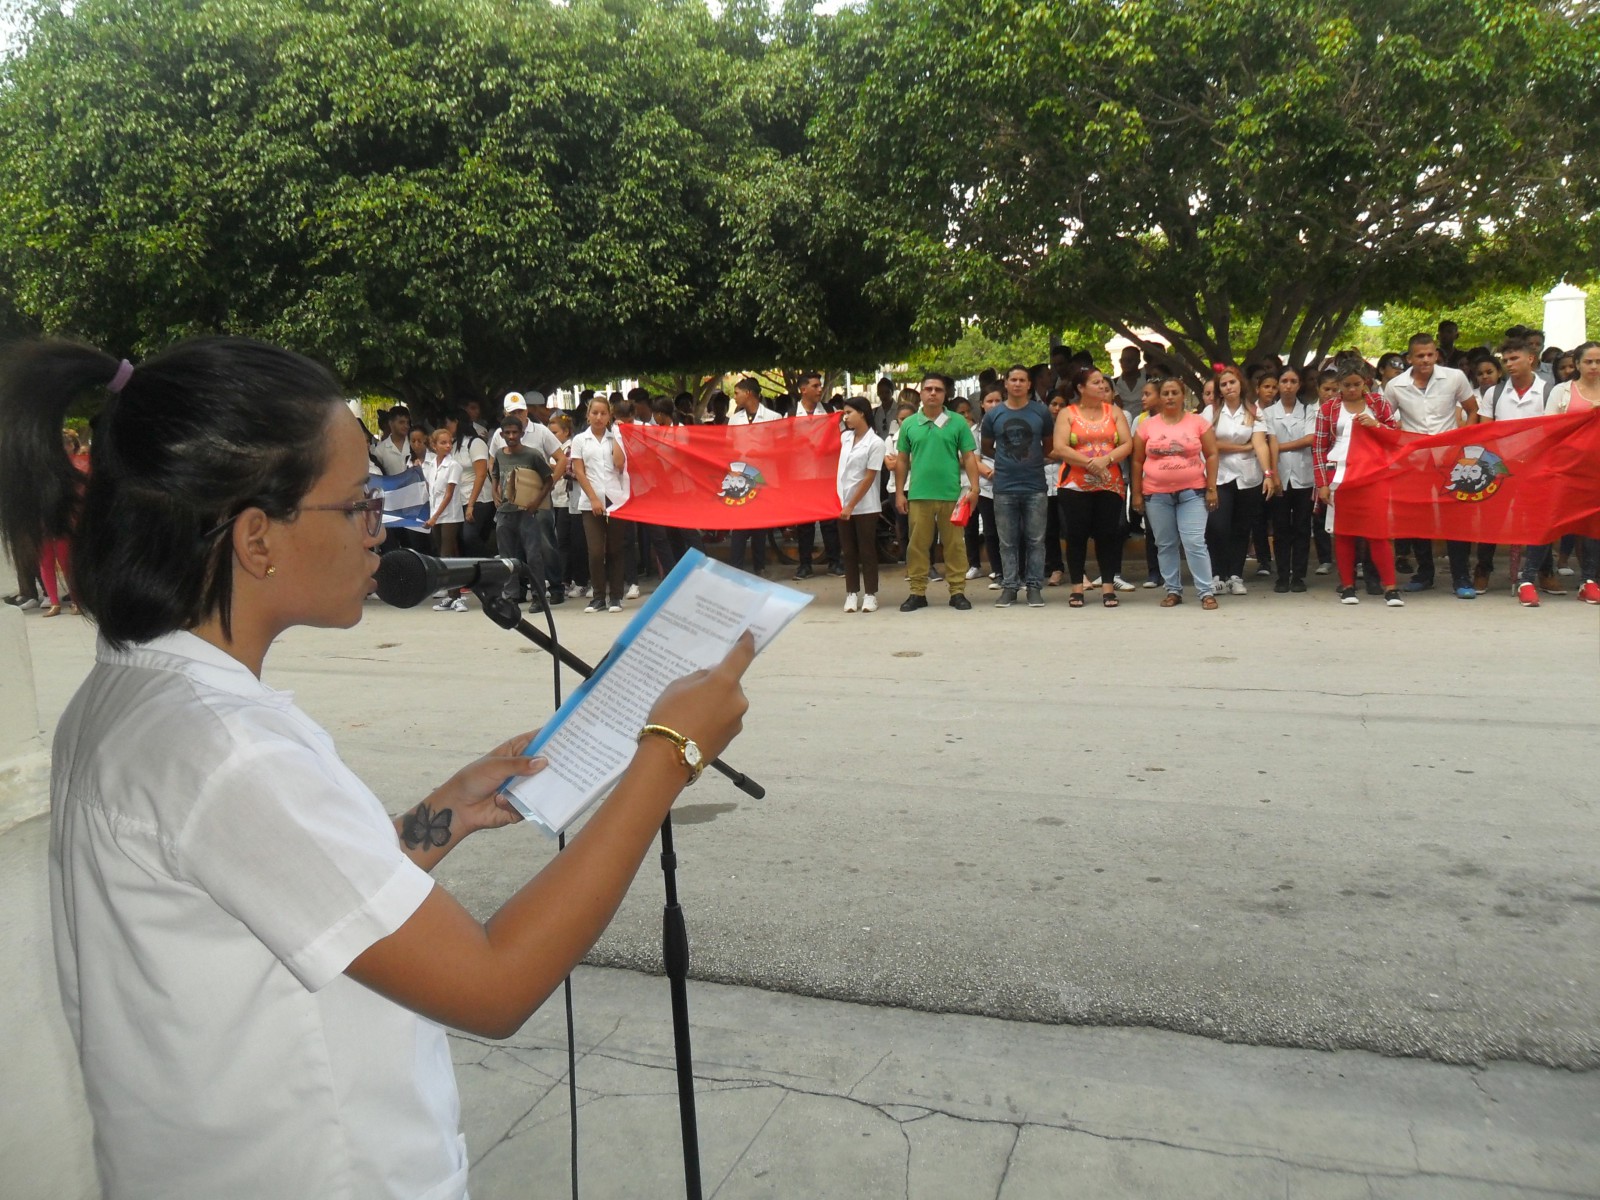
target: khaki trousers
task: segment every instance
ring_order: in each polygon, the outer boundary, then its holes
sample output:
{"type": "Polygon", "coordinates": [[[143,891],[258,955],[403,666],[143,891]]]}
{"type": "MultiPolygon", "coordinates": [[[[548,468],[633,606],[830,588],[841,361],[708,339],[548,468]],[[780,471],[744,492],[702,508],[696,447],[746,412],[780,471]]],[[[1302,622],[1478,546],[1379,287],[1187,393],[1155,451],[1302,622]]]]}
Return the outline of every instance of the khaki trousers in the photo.
{"type": "Polygon", "coordinates": [[[968,562],[963,532],[950,519],[959,501],[925,500],[908,500],[908,522],[909,526],[907,552],[908,579],[911,593],[920,596],[926,594],[934,532],[938,532],[944,552],[944,572],[951,596],[964,594],[968,562]]]}

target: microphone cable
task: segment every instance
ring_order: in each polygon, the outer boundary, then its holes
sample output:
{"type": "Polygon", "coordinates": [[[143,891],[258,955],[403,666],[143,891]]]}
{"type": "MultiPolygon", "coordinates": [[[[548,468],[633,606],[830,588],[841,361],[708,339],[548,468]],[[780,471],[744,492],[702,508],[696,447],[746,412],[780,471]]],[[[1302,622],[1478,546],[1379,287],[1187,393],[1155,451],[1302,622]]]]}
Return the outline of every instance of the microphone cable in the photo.
{"type": "MultiPolygon", "coordinates": [[[[572,981],[570,972],[563,981],[567,1039],[570,1142],[570,1171],[572,1200],[579,1200],[578,1167],[578,1101],[576,1083],[575,1026],[572,981]]],[[[544,616],[550,640],[556,651],[551,653],[554,708],[553,713],[559,710],[563,701],[559,639],[548,594],[549,583],[533,578],[532,568],[527,567],[530,593],[544,616]]],[[[562,831],[558,836],[558,853],[566,849],[566,836],[562,831]]]]}

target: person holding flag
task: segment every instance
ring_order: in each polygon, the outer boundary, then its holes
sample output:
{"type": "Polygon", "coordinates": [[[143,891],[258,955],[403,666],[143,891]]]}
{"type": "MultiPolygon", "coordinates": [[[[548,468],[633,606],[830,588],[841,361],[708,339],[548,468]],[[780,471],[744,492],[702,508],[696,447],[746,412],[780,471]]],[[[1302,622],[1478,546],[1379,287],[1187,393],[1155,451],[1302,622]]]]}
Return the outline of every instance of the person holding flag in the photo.
{"type": "MultiPolygon", "coordinates": [[[[1401,430],[1424,434],[1439,434],[1476,421],[1478,413],[1477,395],[1463,371],[1439,364],[1439,351],[1432,334],[1420,333],[1411,337],[1408,344],[1409,368],[1388,379],[1381,390],[1385,405],[1397,415],[1401,430]]],[[[1472,600],[1477,595],[1469,569],[1472,543],[1451,539],[1446,546],[1455,594],[1460,599],[1472,600]]],[[[1432,537],[1410,540],[1416,569],[1405,590],[1414,592],[1434,588],[1435,572],[1432,537]]]]}
{"type": "MultiPolygon", "coordinates": [[[[1313,444],[1313,466],[1319,499],[1326,505],[1328,528],[1333,537],[1341,603],[1349,605],[1360,603],[1354,583],[1357,537],[1340,532],[1335,522],[1335,495],[1344,478],[1354,426],[1397,428],[1397,421],[1391,408],[1381,396],[1367,394],[1368,379],[1363,367],[1353,362],[1340,370],[1339,395],[1324,402],[1318,413],[1313,444]]],[[[1369,549],[1383,588],[1388,607],[1405,606],[1396,585],[1394,547],[1391,538],[1368,538],[1369,549]]]]}
{"type": "MultiPolygon", "coordinates": [[[[1572,353],[1578,374],[1575,379],[1555,385],[1546,403],[1545,415],[1588,412],[1600,407],[1600,342],[1589,341],[1581,344],[1572,353]]],[[[1579,601],[1600,606],[1600,538],[1580,537],[1578,543],[1579,561],[1585,581],[1577,594],[1579,601]]]]}

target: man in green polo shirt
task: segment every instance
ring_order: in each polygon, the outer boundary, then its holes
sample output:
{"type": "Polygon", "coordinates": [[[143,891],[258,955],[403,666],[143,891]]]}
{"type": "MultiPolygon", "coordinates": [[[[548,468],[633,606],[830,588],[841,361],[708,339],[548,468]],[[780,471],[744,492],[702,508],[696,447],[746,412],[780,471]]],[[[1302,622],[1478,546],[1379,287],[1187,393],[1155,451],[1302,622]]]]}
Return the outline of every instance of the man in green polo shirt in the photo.
{"type": "Polygon", "coordinates": [[[974,498],[978,493],[978,461],[972,429],[966,420],[944,411],[951,384],[945,376],[927,375],[921,383],[921,410],[900,423],[897,448],[896,503],[899,511],[909,515],[907,559],[911,596],[900,606],[905,613],[927,606],[926,592],[934,533],[937,528],[945,555],[945,576],[950,588],[949,606],[963,611],[972,608],[963,591],[968,564],[962,531],[950,520],[961,495],[960,479],[965,471],[974,498]]]}

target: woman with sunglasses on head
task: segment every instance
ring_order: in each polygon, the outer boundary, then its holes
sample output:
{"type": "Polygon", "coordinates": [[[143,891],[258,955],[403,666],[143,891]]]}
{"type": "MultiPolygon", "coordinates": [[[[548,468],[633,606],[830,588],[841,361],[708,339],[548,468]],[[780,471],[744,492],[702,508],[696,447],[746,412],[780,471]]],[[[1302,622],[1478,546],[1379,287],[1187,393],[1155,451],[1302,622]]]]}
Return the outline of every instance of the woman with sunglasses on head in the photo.
{"type": "MultiPolygon", "coordinates": [[[[381,493],[370,493],[365,439],[334,378],[304,357],[244,339],[208,338],[179,345],[135,368],[91,348],[60,342],[15,343],[0,361],[0,534],[9,548],[31,537],[45,509],[67,503],[77,521],[75,573],[82,607],[100,626],[96,662],[62,717],[54,741],[50,878],[55,946],[63,1003],[83,1070],[101,1185],[107,1197],[214,1198],[320,1196],[464,1197],[467,1163],[445,1024],[492,1038],[512,1034],[580,959],[610,919],[673,800],[690,779],[677,741],[644,735],[630,769],[565,851],[483,924],[427,874],[465,836],[518,819],[498,790],[506,778],[539,772],[523,733],[457,773],[397,821],[340,759],[328,734],[260,676],[276,637],[295,626],[349,628],[361,619],[383,537],[381,493]],[[59,434],[68,405],[98,397],[104,404],[82,500],[59,434]]],[[[737,732],[745,703],[738,681],[754,650],[746,637],[718,668],[672,685],[650,715],[714,757],[737,732]]]]}

